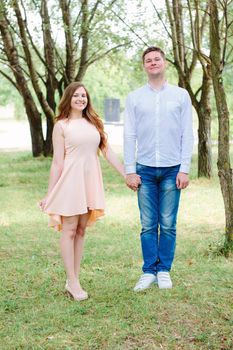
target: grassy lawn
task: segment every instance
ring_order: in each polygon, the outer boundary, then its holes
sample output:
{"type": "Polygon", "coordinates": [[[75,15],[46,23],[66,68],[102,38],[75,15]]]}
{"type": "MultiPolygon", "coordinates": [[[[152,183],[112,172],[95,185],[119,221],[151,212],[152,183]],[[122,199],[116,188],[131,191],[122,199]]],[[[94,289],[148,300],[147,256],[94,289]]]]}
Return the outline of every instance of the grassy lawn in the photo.
{"type": "Polygon", "coordinates": [[[79,303],[67,298],[64,292],[65,276],[59,252],[59,234],[47,227],[47,217],[38,210],[37,202],[46,192],[49,170],[51,159],[33,159],[29,153],[1,153],[0,158],[0,263],[1,272],[0,295],[0,349],[6,350],[19,349],[93,350],[98,349],[119,350],[138,349],[142,350],[204,349],[228,350],[233,349],[233,279],[232,256],[227,259],[213,252],[223,239],[224,223],[224,208],[217,176],[210,181],[196,178],[196,161],[194,156],[192,183],[182,194],[178,224],[178,233],[176,257],[171,275],[175,287],[171,290],[159,290],[156,286],[141,294],[133,293],[132,289],[141,272],[141,256],[139,235],[140,229],[136,195],[126,187],[118,175],[102,160],[106,193],[107,211],[106,216],[93,227],[88,229],[81,277],[83,285],[90,295],[90,299],[79,303]]]}

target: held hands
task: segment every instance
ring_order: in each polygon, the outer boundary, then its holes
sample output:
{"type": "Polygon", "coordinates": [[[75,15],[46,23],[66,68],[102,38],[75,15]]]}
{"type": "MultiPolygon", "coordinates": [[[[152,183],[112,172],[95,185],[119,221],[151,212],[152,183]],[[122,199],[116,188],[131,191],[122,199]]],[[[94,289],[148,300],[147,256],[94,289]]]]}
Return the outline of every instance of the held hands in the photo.
{"type": "Polygon", "coordinates": [[[188,174],[180,172],[177,174],[176,181],[176,185],[178,189],[184,189],[188,186],[189,182],[189,179],[188,174]]]}
{"type": "Polygon", "coordinates": [[[127,174],[125,179],[126,181],[127,186],[134,191],[137,191],[140,184],[141,184],[141,180],[140,176],[135,173],[131,173],[133,174],[127,174]]]}

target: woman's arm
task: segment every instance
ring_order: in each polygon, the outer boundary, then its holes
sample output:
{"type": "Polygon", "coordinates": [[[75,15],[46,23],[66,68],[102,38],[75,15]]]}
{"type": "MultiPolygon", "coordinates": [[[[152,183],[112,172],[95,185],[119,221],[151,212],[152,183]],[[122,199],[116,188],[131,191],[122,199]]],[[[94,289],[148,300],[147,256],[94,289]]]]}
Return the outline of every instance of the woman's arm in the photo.
{"type": "Polygon", "coordinates": [[[63,131],[61,125],[58,124],[60,123],[56,123],[53,130],[53,158],[50,171],[49,181],[47,194],[44,199],[40,200],[40,205],[41,209],[44,209],[46,203],[46,199],[56,184],[60,177],[63,169],[64,159],[65,150],[64,139],[63,131]]]}
{"type": "Polygon", "coordinates": [[[107,161],[119,172],[121,176],[125,179],[125,174],[124,167],[122,163],[118,158],[114,151],[112,149],[108,143],[107,146],[106,152],[102,152],[107,161]]]}

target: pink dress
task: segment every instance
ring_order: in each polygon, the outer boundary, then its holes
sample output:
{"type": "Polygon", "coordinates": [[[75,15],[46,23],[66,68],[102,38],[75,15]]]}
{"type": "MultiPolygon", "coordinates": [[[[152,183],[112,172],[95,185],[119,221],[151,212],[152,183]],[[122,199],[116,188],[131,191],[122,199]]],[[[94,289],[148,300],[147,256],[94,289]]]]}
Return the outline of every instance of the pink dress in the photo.
{"type": "Polygon", "coordinates": [[[91,225],[100,217],[104,215],[105,202],[102,175],[101,169],[97,152],[100,141],[100,136],[98,131],[95,126],[89,122],[84,118],[79,119],[61,120],[58,122],[63,132],[65,147],[65,155],[64,164],[61,176],[53,189],[47,198],[44,210],[50,216],[49,223],[49,227],[54,227],[57,231],[61,231],[62,225],[61,216],[71,216],[83,214],[89,212],[89,217],[87,225],[91,225]]]}

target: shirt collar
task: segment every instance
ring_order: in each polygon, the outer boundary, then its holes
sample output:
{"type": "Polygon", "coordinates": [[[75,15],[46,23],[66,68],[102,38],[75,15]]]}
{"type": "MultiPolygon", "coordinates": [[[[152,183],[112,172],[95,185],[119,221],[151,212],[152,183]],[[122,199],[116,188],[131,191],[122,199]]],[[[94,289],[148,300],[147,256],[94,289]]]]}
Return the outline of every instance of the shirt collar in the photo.
{"type": "Polygon", "coordinates": [[[164,83],[160,88],[159,90],[158,88],[158,90],[152,87],[149,82],[147,82],[147,86],[150,87],[148,88],[155,92],[159,92],[165,89],[168,85],[168,83],[166,79],[164,83]]]}

